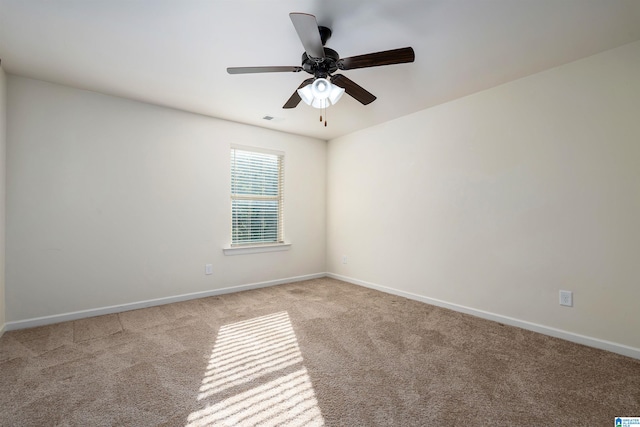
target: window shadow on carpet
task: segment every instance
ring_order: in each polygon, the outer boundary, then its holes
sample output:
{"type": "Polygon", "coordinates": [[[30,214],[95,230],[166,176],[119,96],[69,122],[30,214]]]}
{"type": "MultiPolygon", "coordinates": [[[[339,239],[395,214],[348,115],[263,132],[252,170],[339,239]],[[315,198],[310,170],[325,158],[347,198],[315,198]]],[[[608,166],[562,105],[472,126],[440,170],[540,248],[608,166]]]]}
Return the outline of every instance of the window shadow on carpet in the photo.
{"type": "Polygon", "coordinates": [[[303,358],[288,313],[283,311],[222,326],[219,330],[197,397],[201,407],[188,416],[186,427],[194,427],[212,425],[251,425],[324,426],[324,422],[309,375],[303,364],[303,358]]]}

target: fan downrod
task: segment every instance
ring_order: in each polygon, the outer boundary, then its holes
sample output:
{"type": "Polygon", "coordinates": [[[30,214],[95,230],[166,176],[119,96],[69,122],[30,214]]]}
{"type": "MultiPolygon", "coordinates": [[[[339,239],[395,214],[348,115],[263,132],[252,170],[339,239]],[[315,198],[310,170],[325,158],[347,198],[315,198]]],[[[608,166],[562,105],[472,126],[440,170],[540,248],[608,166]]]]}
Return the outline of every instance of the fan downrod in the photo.
{"type": "Polygon", "coordinates": [[[318,28],[319,32],[323,47],[324,46],[331,36],[332,32],[330,28],[322,26],[318,26],[318,28]]]}

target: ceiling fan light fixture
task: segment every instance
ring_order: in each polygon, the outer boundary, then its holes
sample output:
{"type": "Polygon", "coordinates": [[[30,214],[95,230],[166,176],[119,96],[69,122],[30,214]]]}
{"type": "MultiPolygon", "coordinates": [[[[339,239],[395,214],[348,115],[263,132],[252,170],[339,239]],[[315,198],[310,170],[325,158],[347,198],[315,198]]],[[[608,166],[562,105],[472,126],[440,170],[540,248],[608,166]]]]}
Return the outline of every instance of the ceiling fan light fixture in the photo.
{"type": "Polygon", "coordinates": [[[315,108],[326,108],[337,103],[346,90],[333,84],[324,78],[318,78],[311,84],[297,90],[298,93],[302,101],[315,108]]]}
{"type": "Polygon", "coordinates": [[[415,53],[412,47],[406,47],[343,58],[334,50],[324,46],[331,35],[331,29],[319,25],[315,16],[307,13],[290,13],[289,15],[298,36],[305,50],[302,55],[301,66],[269,66],[247,67],[227,67],[228,74],[239,74],[285,72],[298,72],[303,71],[313,76],[303,81],[298,88],[283,105],[283,109],[293,109],[303,100],[308,105],[318,108],[326,108],[336,103],[345,92],[363,105],[367,105],[376,100],[375,96],[342,74],[331,75],[335,72],[348,70],[414,62],[415,53]],[[331,82],[326,78],[330,77],[331,82]]]}

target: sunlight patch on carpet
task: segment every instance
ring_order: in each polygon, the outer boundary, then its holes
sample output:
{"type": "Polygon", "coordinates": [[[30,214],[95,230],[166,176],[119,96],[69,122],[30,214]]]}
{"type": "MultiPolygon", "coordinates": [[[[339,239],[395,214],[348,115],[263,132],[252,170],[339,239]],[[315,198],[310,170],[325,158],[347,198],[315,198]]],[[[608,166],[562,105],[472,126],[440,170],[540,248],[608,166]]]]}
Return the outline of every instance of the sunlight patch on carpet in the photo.
{"type": "Polygon", "coordinates": [[[227,325],[220,328],[199,392],[198,398],[205,406],[189,415],[187,427],[218,425],[222,426],[249,425],[323,426],[324,422],[308,372],[302,364],[303,358],[287,312],[281,312],[227,325]]]}

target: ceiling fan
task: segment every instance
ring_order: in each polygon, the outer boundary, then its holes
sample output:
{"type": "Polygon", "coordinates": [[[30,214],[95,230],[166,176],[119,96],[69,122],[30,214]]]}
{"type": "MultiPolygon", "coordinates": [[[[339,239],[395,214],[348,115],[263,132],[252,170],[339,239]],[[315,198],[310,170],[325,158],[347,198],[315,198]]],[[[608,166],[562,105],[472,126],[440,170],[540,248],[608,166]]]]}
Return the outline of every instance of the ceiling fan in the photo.
{"type": "Polygon", "coordinates": [[[343,58],[335,51],[324,46],[332,33],[329,28],[318,25],[314,15],[303,13],[290,13],[290,17],[305,50],[302,56],[302,66],[269,66],[247,67],[230,67],[226,69],[229,74],[239,74],[281,72],[297,72],[304,71],[314,76],[303,81],[298,88],[283,106],[284,109],[295,108],[304,97],[304,102],[317,108],[324,108],[335,103],[344,92],[351,96],[364,105],[370,104],[377,98],[372,94],[342,74],[332,74],[337,71],[413,62],[416,58],[413,49],[408,47],[343,58]]]}

